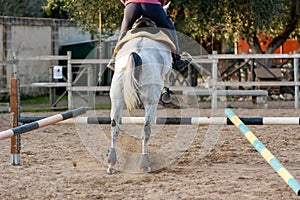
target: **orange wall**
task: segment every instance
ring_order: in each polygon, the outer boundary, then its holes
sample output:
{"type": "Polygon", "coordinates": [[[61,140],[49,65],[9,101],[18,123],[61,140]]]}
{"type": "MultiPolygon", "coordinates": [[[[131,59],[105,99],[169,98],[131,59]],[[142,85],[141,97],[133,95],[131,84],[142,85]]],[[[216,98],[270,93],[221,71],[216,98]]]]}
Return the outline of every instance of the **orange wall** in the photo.
{"type": "MultiPolygon", "coordinates": [[[[280,54],[290,54],[299,49],[299,44],[297,40],[287,39],[284,44],[277,49],[276,49],[275,53],[280,54]]],[[[249,51],[250,47],[247,42],[243,41],[245,40],[240,39],[238,45],[238,54],[246,54],[250,53],[249,51]]],[[[259,39],[262,50],[265,51],[270,42],[271,42],[272,38],[262,37],[259,39]]]]}

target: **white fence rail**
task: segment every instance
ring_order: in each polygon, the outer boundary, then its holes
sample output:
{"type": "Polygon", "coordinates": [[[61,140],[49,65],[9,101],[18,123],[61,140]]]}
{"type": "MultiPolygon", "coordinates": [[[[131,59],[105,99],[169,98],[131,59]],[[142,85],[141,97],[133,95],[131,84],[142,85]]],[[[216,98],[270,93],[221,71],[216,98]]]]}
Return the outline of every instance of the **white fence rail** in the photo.
{"type": "MultiPolygon", "coordinates": [[[[243,87],[252,86],[293,86],[295,89],[295,108],[298,109],[299,107],[299,87],[300,85],[298,73],[299,75],[299,62],[300,54],[295,53],[293,54],[245,54],[241,55],[223,54],[216,54],[208,55],[205,57],[194,57],[192,62],[201,64],[208,63],[212,64],[212,81],[203,85],[212,87],[212,106],[214,109],[217,105],[217,93],[216,91],[218,86],[245,86],[243,87]],[[252,59],[293,59],[294,73],[294,81],[284,81],[262,82],[249,81],[245,82],[228,82],[218,81],[218,65],[219,61],[226,59],[245,59],[243,60],[252,59]]],[[[35,87],[66,87],[68,95],[68,109],[73,109],[73,96],[72,92],[81,91],[98,91],[109,90],[109,87],[105,86],[95,86],[89,85],[85,87],[79,86],[74,86],[72,78],[72,65],[77,64],[105,64],[109,62],[109,59],[71,59],[71,51],[67,55],[59,56],[46,56],[24,57],[16,57],[12,60],[8,61],[0,61],[0,65],[13,65],[15,69],[19,61],[29,61],[58,60],[67,60],[67,82],[63,83],[55,83],[51,82],[47,83],[33,83],[28,86],[35,87]]],[[[13,72],[17,73],[16,68],[13,72]]]]}

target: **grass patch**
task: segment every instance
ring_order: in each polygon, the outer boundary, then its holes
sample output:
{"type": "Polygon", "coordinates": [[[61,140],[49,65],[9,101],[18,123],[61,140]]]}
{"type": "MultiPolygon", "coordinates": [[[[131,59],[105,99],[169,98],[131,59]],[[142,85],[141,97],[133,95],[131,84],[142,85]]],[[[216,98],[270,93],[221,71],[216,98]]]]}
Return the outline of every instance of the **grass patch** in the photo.
{"type": "MultiPolygon", "coordinates": [[[[38,108],[23,108],[22,107],[21,112],[47,112],[58,111],[62,112],[67,111],[67,109],[63,109],[57,108],[58,109],[53,109],[46,107],[42,107],[38,108]]],[[[111,105],[109,104],[97,104],[94,109],[97,110],[106,110],[111,109],[111,105]]]]}
{"type": "Polygon", "coordinates": [[[102,110],[111,109],[111,104],[96,104],[95,107],[96,110],[102,110]]]}
{"type": "MultiPolygon", "coordinates": [[[[51,107],[51,103],[48,95],[40,96],[30,96],[28,95],[24,96],[24,94],[21,98],[20,102],[21,108],[21,112],[48,112],[57,111],[62,112],[67,111],[68,103],[67,105],[68,100],[66,95],[61,100],[57,105],[57,107],[51,107]]],[[[97,110],[104,110],[111,109],[111,104],[108,103],[94,104],[94,109],[97,110]]],[[[77,108],[81,105],[76,105],[77,108]]],[[[57,99],[60,97],[58,96],[55,98],[57,99]]],[[[83,107],[88,105],[82,105],[83,107]]]]}
{"type": "Polygon", "coordinates": [[[34,108],[30,109],[32,108],[28,108],[24,109],[21,109],[21,112],[50,112],[54,111],[49,108],[40,108],[32,109],[34,108]]]}
{"type": "MultiPolygon", "coordinates": [[[[58,107],[58,109],[57,110],[51,109],[51,105],[50,100],[48,95],[38,96],[31,96],[25,95],[27,96],[22,95],[20,101],[21,108],[21,112],[49,112],[56,111],[62,106],[66,108],[67,108],[67,104],[65,105],[57,105],[58,107]]],[[[63,101],[67,102],[67,97],[63,97],[60,103],[57,103],[59,104],[63,101]]],[[[56,100],[58,97],[60,96],[56,96],[56,100]]],[[[62,110],[67,110],[65,109],[59,109],[62,110]]]]}
{"type": "Polygon", "coordinates": [[[21,99],[20,100],[22,104],[28,104],[32,105],[37,104],[42,104],[49,103],[49,97],[47,96],[39,96],[35,97],[31,96],[21,96],[21,99]]]}

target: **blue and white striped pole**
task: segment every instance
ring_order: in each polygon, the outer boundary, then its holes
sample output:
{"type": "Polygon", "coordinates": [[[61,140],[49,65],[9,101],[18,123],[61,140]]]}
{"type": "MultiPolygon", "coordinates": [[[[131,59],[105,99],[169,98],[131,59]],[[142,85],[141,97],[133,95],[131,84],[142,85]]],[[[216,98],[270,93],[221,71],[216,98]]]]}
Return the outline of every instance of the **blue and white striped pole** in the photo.
{"type": "Polygon", "coordinates": [[[262,156],[271,166],[280,176],[292,189],[299,197],[300,195],[300,185],[299,183],[272,154],[258,139],[249,129],[240,119],[231,109],[225,109],[225,114],[239,130],[248,140],[262,156]]]}

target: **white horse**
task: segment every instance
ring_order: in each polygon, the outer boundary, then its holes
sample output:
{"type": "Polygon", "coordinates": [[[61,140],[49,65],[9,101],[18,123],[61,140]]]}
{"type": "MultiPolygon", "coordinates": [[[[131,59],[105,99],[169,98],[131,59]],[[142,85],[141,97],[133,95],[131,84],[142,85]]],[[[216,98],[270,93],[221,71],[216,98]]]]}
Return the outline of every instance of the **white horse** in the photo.
{"type": "MultiPolygon", "coordinates": [[[[148,32],[139,31],[136,37],[128,36],[133,39],[126,41],[120,49],[116,57],[115,70],[110,90],[111,106],[111,148],[108,155],[108,162],[109,166],[107,172],[112,174],[112,168],[116,163],[117,159],[116,152],[116,139],[120,130],[120,122],[124,106],[125,104],[128,110],[133,110],[142,103],[145,110],[145,119],[142,136],[142,153],[140,163],[140,167],[143,172],[147,172],[151,171],[150,163],[147,154],[147,144],[151,134],[151,127],[155,119],[156,111],[162,88],[162,82],[163,78],[170,69],[172,62],[171,51],[171,47],[169,44],[151,39],[145,36],[149,34],[148,32]]],[[[163,31],[159,31],[160,35],[163,31]]]]}

